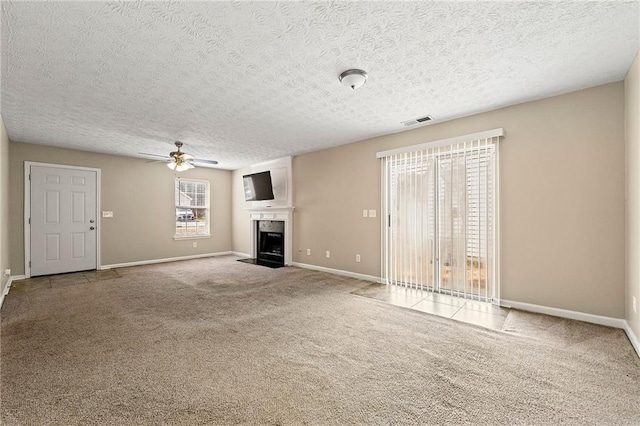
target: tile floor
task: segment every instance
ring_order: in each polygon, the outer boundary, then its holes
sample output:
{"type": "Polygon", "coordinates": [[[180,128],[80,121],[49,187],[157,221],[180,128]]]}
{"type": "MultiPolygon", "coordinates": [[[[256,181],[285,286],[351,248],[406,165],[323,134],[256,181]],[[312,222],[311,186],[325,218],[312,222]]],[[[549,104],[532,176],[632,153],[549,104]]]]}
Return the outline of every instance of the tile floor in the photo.
{"type": "Polygon", "coordinates": [[[10,289],[10,293],[19,292],[25,292],[43,289],[82,284],[86,284],[94,282],[108,280],[122,277],[116,270],[95,270],[93,271],[88,271],[37,277],[12,282],[10,289]]]}
{"type": "Polygon", "coordinates": [[[394,305],[412,309],[423,312],[444,317],[493,329],[502,330],[506,318],[509,313],[510,309],[488,303],[476,301],[420,290],[384,284],[375,283],[352,292],[353,294],[378,300],[394,305]]]}

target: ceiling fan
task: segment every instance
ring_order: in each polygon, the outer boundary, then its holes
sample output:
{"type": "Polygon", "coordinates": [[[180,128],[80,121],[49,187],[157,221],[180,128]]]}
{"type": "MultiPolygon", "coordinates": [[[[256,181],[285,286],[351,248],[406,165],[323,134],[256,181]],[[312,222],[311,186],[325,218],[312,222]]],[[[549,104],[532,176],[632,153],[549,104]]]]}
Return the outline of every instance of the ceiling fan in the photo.
{"type": "Polygon", "coordinates": [[[196,159],[191,155],[181,151],[184,142],[176,141],[175,144],[177,151],[170,152],[168,157],[160,155],[147,153],[140,153],[138,154],[159,157],[161,157],[165,160],[156,160],[157,162],[166,161],[169,168],[179,172],[194,168],[196,164],[201,164],[214,165],[218,164],[218,161],[212,160],[196,159]]]}

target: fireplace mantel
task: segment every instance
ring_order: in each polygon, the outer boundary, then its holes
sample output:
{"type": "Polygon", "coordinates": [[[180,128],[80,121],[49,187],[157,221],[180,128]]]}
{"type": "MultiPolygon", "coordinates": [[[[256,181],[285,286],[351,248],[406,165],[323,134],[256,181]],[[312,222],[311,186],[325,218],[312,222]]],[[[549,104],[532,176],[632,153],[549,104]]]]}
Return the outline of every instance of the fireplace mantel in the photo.
{"type": "Polygon", "coordinates": [[[251,241],[251,257],[255,258],[257,255],[256,245],[257,241],[257,237],[256,222],[261,220],[282,221],[285,223],[285,236],[284,259],[285,265],[290,265],[292,262],[292,257],[293,211],[295,207],[277,207],[258,207],[248,209],[250,217],[251,241]]]}
{"type": "Polygon", "coordinates": [[[261,220],[292,221],[293,211],[296,207],[261,207],[257,208],[252,208],[248,209],[250,214],[250,221],[261,220]]]}

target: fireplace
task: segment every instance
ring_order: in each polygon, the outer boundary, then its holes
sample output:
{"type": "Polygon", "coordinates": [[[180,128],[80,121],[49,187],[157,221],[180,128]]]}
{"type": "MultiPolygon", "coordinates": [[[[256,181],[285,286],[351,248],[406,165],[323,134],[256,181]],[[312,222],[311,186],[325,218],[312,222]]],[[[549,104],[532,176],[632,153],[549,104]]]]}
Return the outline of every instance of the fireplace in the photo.
{"type": "Polygon", "coordinates": [[[249,209],[250,213],[250,229],[251,237],[250,244],[251,252],[249,257],[238,260],[246,263],[257,264],[277,268],[290,265],[292,264],[292,240],[293,230],[292,223],[294,207],[265,207],[261,208],[249,209]]]}
{"type": "Polygon", "coordinates": [[[260,220],[256,222],[256,263],[266,266],[284,266],[285,244],[285,221],[260,220]]]}

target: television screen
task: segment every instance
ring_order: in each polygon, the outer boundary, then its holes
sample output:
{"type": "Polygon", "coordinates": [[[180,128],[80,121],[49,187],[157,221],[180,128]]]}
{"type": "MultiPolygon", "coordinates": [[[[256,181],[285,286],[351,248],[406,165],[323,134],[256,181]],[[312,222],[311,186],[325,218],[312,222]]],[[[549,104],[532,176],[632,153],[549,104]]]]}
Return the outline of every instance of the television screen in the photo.
{"type": "Polygon", "coordinates": [[[246,201],[250,201],[273,200],[274,198],[271,176],[269,171],[257,173],[243,176],[243,181],[246,201]]]}

